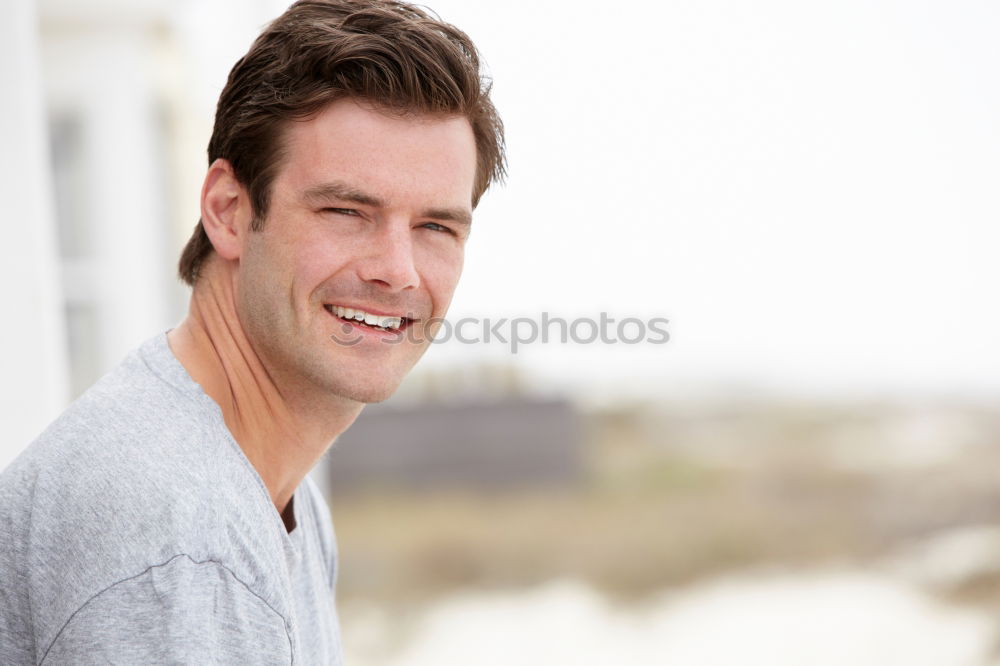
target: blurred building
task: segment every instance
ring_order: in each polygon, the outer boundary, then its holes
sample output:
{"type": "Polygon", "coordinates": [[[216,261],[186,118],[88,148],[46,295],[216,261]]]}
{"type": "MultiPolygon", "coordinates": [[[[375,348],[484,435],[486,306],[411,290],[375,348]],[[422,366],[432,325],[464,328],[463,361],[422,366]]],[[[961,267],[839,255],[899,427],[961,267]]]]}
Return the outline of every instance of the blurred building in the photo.
{"type": "Polygon", "coordinates": [[[166,3],[74,3],[55,0],[39,2],[42,66],[56,210],[60,285],[70,363],[70,397],[75,397],[140,341],[170,322],[169,291],[172,282],[166,249],[172,246],[169,228],[168,166],[164,146],[167,141],[165,92],[154,75],[156,54],[167,33],[166,3]]]}
{"type": "Polygon", "coordinates": [[[328,456],[328,477],[330,492],[341,493],[370,488],[411,489],[478,488],[494,489],[571,483],[580,479],[583,468],[582,428],[579,416],[571,404],[563,400],[511,396],[503,399],[451,401],[442,403],[416,403],[400,406],[368,407],[351,428],[340,437],[328,456]]]}
{"type": "Polygon", "coordinates": [[[216,98],[228,71],[267,19],[283,6],[279,0],[10,0],[2,9],[0,77],[7,95],[0,123],[5,149],[2,161],[4,212],[17,236],[4,250],[2,293],[5,304],[22,317],[17,326],[4,327],[2,365],[7,373],[2,400],[5,443],[0,450],[1,469],[71,401],[143,340],[174,325],[185,311],[187,291],[175,277],[175,260],[198,218],[198,199],[216,98]]]}

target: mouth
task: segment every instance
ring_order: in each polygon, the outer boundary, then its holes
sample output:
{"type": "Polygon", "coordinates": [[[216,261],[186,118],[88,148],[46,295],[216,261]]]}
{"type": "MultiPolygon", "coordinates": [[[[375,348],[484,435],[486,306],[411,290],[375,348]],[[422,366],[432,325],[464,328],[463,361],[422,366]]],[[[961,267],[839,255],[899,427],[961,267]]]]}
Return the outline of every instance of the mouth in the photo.
{"type": "Polygon", "coordinates": [[[333,316],[347,323],[376,331],[391,333],[402,331],[415,320],[404,316],[379,314],[373,313],[367,311],[330,304],[324,304],[324,308],[333,316]]]}

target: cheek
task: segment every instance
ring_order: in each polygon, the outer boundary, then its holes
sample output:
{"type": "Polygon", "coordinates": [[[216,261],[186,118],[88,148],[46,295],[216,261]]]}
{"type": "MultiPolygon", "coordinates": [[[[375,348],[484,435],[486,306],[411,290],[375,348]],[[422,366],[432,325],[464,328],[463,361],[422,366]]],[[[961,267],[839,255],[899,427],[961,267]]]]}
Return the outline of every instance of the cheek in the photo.
{"type": "Polygon", "coordinates": [[[422,273],[422,278],[433,301],[435,311],[440,315],[449,305],[462,272],[464,257],[464,251],[457,251],[436,253],[428,260],[422,273]]]}
{"type": "Polygon", "coordinates": [[[287,258],[287,269],[291,275],[293,291],[310,293],[326,283],[348,263],[350,258],[356,255],[356,250],[349,240],[341,239],[333,241],[328,237],[318,234],[300,238],[294,249],[287,258]]]}
{"type": "Polygon", "coordinates": [[[324,252],[318,244],[304,248],[293,260],[294,264],[292,269],[298,288],[303,289],[312,289],[329,278],[334,259],[329,252],[324,252]]]}

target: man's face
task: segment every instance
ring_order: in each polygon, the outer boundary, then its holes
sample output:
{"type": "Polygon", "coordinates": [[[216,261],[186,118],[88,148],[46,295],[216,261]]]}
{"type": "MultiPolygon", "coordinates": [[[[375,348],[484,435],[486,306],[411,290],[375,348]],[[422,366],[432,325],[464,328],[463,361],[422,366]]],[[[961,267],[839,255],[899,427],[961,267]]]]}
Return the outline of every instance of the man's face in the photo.
{"type": "Polygon", "coordinates": [[[269,210],[262,231],[246,233],[238,267],[237,310],[243,327],[269,373],[284,387],[341,396],[361,403],[387,399],[426,349],[433,334],[433,320],[445,315],[461,272],[469,227],[477,153],[470,123],[463,117],[392,116],[352,100],[337,100],[311,120],[292,122],[284,136],[285,157],[272,185],[269,210]],[[358,312],[385,317],[403,317],[401,331],[383,330],[357,321],[358,312]]]}

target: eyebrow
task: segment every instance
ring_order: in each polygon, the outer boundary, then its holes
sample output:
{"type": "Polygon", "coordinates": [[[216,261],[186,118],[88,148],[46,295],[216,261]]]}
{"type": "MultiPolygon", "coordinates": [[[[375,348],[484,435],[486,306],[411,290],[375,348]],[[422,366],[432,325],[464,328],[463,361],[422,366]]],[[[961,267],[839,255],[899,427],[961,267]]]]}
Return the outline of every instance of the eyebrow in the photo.
{"type": "MultiPolygon", "coordinates": [[[[333,181],[308,188],[303,194],[303,200],[312,203],[322,203],[333,199],[350,202],[373,207],[385,207],[386,203],[383,199],[340,181],[333,181]]],[[[458,207],[435,207],[423,211],[419,216],[443,220],[465,225],[471,225],[472,215],[468,210],[458,207]]]]}

